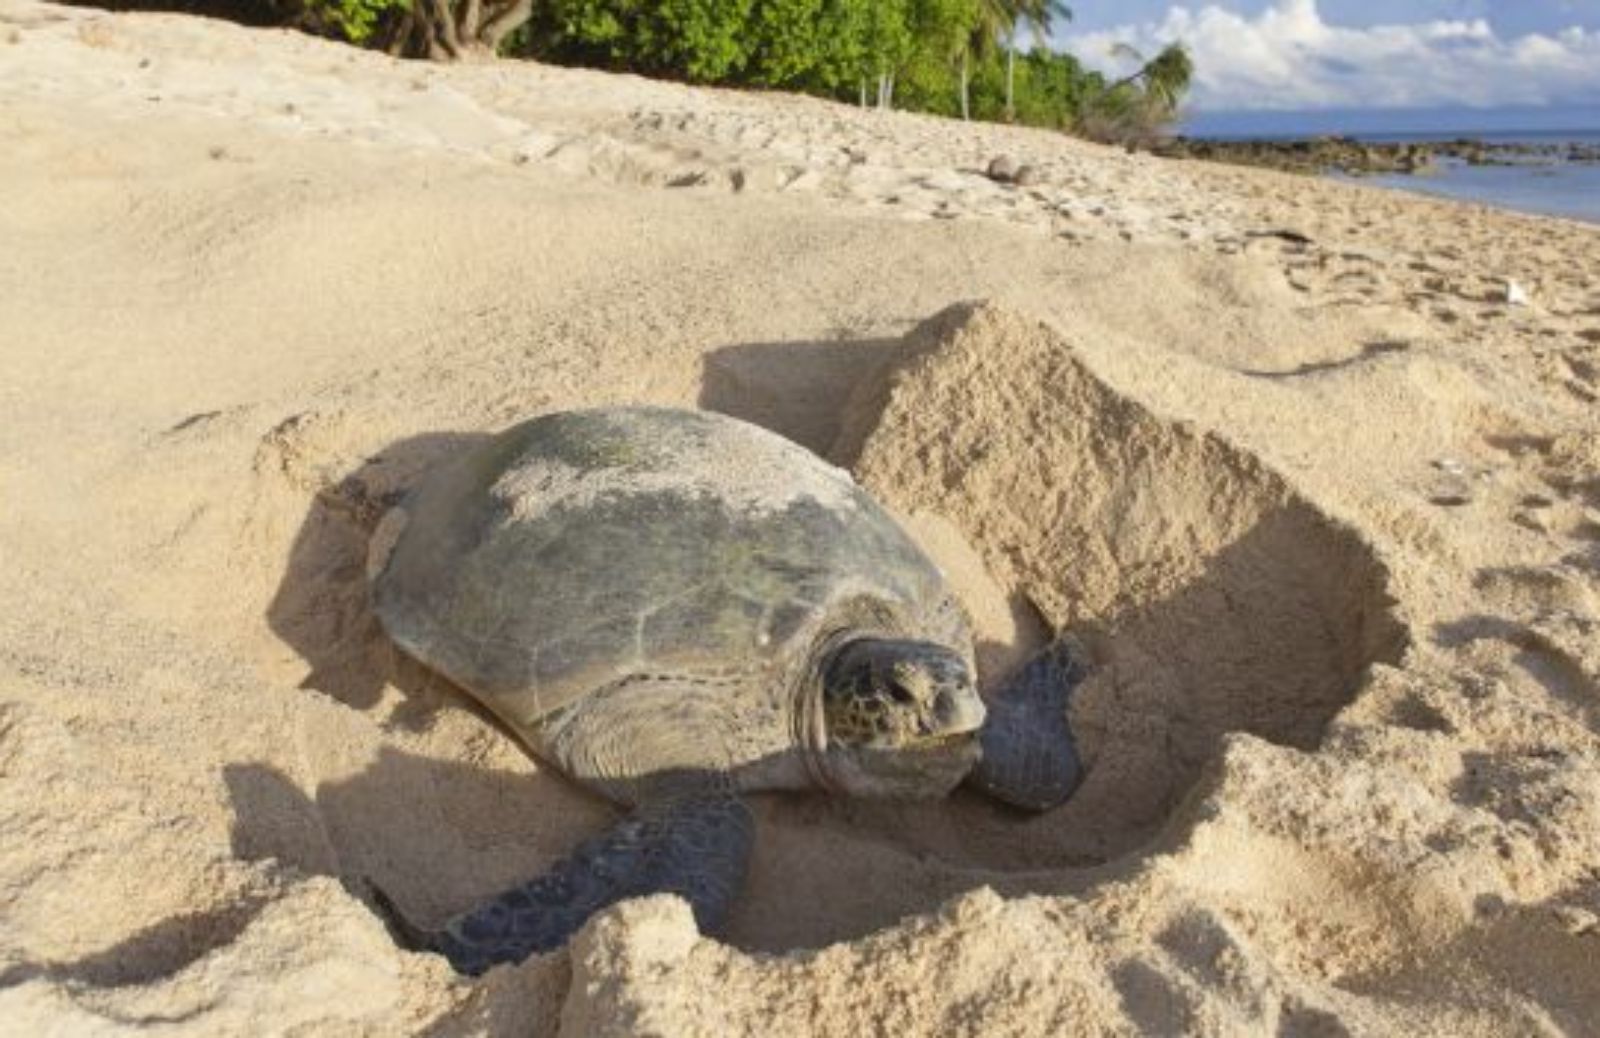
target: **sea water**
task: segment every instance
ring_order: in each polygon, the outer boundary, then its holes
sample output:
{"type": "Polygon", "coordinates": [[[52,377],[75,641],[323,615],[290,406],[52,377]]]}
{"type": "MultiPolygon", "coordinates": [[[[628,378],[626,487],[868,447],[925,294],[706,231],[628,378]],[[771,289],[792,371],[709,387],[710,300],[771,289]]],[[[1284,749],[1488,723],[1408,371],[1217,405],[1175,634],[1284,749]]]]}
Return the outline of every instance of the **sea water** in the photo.
{"type": "MultiPolygon", "coordinates": [[[[1478,202],[1533,213],[1568,217],[1600,223],[1600,164],[1566,162],[1538,156],[1514,156],[1512,164],[1475,166],[1449,158],[1439,160],[1434,172],[1415,175],[1377,175],[1360,179],[1384,186],[1478,202]]],[[[1365,135],[1359,139],[1381,142],[1447,140],[1463,136],[1494,144],[1557,145],[1600,144],[1600,134],[1580,131],[1512,131],[1471,134],[1409,135],[1365,135]]]]}
{"type": "MultiPolygon", "coordinates": [[[[1600,117],[1592,111],[1469,112],[1241,113],[1196,116],[1180,130],[1192,136],[1222,139],[1287,139],[1336,134],[1374,143],[1435,142],[1467,138],[1494,144],[1559,145],[1600,144],[1600,117]]],[[[1514,210],[1600,222],[1600,164],[1559,161],[1543,156],[1514,156],[1512,165],[1472,166],[1458,160],[1441,157],[1433,172],[1415,175],[1373,175],[1354,178],[1363,183],[1472,201],[1514,210]]]]}

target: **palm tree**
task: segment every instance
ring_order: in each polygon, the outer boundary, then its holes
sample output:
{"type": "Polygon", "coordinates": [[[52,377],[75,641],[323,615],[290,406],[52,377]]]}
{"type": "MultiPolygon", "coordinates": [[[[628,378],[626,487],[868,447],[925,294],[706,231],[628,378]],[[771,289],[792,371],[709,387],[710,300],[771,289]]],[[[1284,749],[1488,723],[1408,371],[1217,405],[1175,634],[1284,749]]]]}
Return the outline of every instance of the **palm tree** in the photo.
{"type": "Polygon", "coordinates": [[[1155,109],[1167,116],[1174,114],[1193,81],[1194,67],[1192,57],[1185,45],[1180,42],[1169,45],[1146,63],[1138,50],[1124,43],[1115,44],[1112,51],[1114,57],[1127,58],[1144,63],[1137,71],[1112,85],[1109,90],[1136,84],[1155,109]]]}
{"type": "Polygon", "coordinates": [[[961,115],[964,120],[970,119],[970,62],[973,57],[984,60],[1001,37],[1009,32],[1016,16],[1012,10],[1013,0],[977,0],[975,19],[960,52],[960,69],[959,78],[961,115]]]}
{"type": "Polygon", "coordinates": [[[1017,0],[976,0],[975,17],[969,32],[960,49],[959,89],[961,114],[964,120],[970,119],[970,63],[973,56],[981,60],[986,58],[1001,37],[1009,34],[1017,16],[1014,7],[1017,0]]]}
{"type": "Polygon", "coordinates": [[[1003,3],[1010,15],[1006,28],[1007,67],[1005,115],[1008,120],[1014,119],[1014,70],[1016,49],[1015,44],[1016,25],[1019,21],[1027,24],[1032,31],[1034,41],[1037,46],[1046,45],[1051,24],[1056,17],[1069,22],[1073,16],[1073,11],[1060,0],[984,0],[985,7],[990,2],[1003,3]]]}
{"type": "Polygon", "coordinates": [[[1183,43],[1172,43],[1147,62],[1140,52],[1126,44],[1116,44],[1112,51],[1113,57],[1141,62],[1133,73],[1102,88],[1088,98],[1080,114],[1080,129],[1096,139],[1123,141],[1146,137],[1172,121],[1193,80],[1194,63],[1183,43]]]}

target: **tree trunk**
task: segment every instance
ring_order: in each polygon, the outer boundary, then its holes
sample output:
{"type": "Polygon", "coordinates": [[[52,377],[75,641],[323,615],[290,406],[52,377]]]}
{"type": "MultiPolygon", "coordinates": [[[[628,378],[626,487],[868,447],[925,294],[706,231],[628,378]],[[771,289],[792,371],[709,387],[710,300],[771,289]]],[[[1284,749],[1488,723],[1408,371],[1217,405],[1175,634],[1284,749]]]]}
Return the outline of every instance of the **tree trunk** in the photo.
{"type": "Polygon", "coordinates": [[[533,0],[413,0],[412,4],[396,22],[384,49],[392,54],[444,61],[493,58],[507,36],[531,17],[533,0]]]}
{"type": "Polygon", "coordinates": [[[867,91],[866,78],[863,76],[858,79],[859,91],[859,106],[863,109],[867,108],[867,91]]]}
{"type": "Polygon", "coordinates": [[[960,77],[959,81],[961,118],[965,121],[970,120],[969,99],[969,51],[964,48],[961,54],[960,77]]]}
{"type": "Polygon", "coordinates": [[[1014,31],[1008,35],[1006,46],[1007,56],[1006,91],[1005,114],[1007,121],[1014,121],[1014,62],[1015,56],[1014,31]]]}
{"type": "Polygon", "coordinates": [[[478,33],[479,38],[492,54],[497,54],[500,46],[506,37],[529,20],[533,9],[533,0],[513,0],[513,2],[502,5],[490,13],[478,33]]]}

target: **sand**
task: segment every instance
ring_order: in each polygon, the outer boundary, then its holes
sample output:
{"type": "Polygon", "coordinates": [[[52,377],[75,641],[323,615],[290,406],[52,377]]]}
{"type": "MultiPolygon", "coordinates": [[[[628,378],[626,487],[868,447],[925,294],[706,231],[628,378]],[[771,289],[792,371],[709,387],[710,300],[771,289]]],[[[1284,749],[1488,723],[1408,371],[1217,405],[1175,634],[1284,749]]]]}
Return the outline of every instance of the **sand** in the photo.
{"type": "Polygon", "coordinates": [[[1278,174],[1135,156],[1045,134],[529,65],[412,65],[279,31],[0,0],[0,1017],[14,1034],[543,1034],[1600,1033],[1600,229],[1278,174]],[[753,877],[727,934],[706,938],[673,898],[632,901],[594,920],[566,950],[470,982],[396,945],[364,899],[365,878],[430,923],[536,871],[612,819],[614,810],[539,766],[439,679],[395,654],[367,611],[364,558],[381,503],[475,439],[534,413],[613,401],[701,406],[756,421],[843,465],[904,519],[951,575],[978,630],[984,682],[1057,633],[1094,664],[1071,709],[1089,771],[1080,795],[1054,814],[1020,818],[966,794],[926,806],[763,797],[753,877]],[[980,172],[1000,154],[1041,170],[1028,189],[993,183],[980,172]]]}

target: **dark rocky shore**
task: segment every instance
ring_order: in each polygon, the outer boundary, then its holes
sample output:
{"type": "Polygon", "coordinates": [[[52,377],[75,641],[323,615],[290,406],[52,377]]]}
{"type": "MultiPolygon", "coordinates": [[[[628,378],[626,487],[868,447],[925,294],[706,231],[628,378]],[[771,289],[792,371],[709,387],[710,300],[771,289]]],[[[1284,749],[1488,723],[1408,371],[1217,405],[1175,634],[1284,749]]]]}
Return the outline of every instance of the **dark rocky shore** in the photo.
{"type": "Polygon", "coordinates": [[[1361,141],[1350,137],[1330,136],[1288,140],[1216,140],[1177,137],[1152,143],[1148,150],[1162,157],[1191,158],[1317,174],[1333,171],[1351,175],[1384,174],[1427,174],[1443,162],[1458,162],[1475,166],[1573,163],[1600,164],[1600,144],[1563,142],[1541,143],[1500,143],[1467,138],[1448,141],[1394,143],[1361,141]]]}

